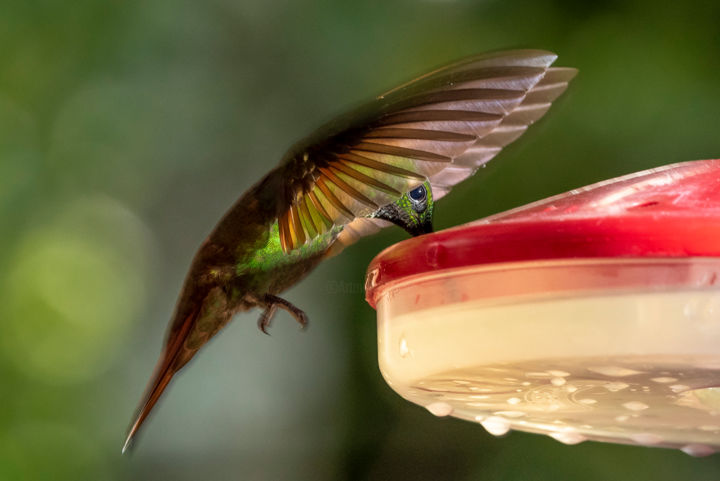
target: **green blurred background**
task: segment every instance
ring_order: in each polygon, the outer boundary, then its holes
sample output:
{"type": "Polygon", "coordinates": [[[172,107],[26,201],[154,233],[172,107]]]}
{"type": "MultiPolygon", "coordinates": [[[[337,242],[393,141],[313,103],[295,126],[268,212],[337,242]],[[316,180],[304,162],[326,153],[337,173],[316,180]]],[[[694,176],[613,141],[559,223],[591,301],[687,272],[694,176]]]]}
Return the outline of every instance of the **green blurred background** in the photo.
{"type": "Polygon", "coordinates": [[[589,443],[570,447],[537,435],[515,433],[497,440],[475,424],[435,417],[395,395],[378,374],[374,312],[362,299],[365,266],[381,249],[406,236],[397,229],[366,239],[329,261],[287,295],[313,319],[309,330],[301,334],[286,313],[279,316],[268,338],[256,330],[256,313],[242,314],[176,380],[154,414],[130,457],[119,455],[125,431],[156,360],[181,281],[197,246],[232,202],[279,159],[287,147],[333,115],[433,67],[469,54],[493,49],[523,47],[551,49],[560,55],[558,65],[579,67],[580,74],[548,116],[474,178],[457,187],[436,209],[437,228],[444,228],[609,177],[673,162],[720,156],[720,6],[717,2],[428,0],[362,2],[267,0],[78,0],[73,2],[5,0],[0,7],[0,438],[0,480],[357,480],[718,479],[720,454],[698,460],[676,451],[589,443]]]}

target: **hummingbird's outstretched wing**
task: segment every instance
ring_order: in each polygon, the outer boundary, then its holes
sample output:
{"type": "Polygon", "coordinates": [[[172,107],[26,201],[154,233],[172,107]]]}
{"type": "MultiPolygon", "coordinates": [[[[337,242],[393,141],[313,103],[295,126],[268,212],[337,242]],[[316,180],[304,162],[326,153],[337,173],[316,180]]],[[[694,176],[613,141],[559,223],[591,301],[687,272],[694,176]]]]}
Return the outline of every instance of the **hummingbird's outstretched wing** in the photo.
{"type": "Polygon", "coordinates": [[[357,111],[333,121],[290,151],[277,171],[286,181],[278,212],[280,238],[283,249],[289,252],[337,225],[347,225],[346,234],[338,239],[339,244],[347,244],[365,233],[379,229],[383,224],[365,218],[382,206],[395,201],[427,178],[432,184],[434,199],[442,197],[457,183],[467,178],[525,131],[527,127],[542,116],[577,72],[571,68],[550,68],[557,55],[546,51],[520,50],[476,56],[434,71],[388,92],[357,111]]]}

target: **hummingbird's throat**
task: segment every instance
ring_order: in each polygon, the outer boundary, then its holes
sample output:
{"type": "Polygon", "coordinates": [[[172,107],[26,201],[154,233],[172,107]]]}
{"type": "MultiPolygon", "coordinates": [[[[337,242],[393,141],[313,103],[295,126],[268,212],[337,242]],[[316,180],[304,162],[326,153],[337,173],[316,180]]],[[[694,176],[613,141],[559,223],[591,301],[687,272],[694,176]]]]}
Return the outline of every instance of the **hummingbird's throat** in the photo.
{"type": "Polygon", "coordinates": [[[417,216],[400,207],[397,204],[393,203],[384,206],[377,210],[371,217],[386,220],[402,228],[412,236],[417,236],[433,232],[432,217],[432,213],[429,212],[424,215],[417,216]]]}

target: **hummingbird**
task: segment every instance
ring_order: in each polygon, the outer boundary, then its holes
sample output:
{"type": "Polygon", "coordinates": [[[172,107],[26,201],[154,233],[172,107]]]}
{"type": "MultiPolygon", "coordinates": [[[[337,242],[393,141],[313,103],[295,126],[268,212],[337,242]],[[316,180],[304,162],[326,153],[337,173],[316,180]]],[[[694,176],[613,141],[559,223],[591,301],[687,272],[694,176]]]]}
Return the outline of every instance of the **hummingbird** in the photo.
{"type": "Polygon", "coordinates": [[[468,178],[543,115],[576,74],[574,68],[551,67],[558,56],[543,50],[517,50],[476,55],[430,72],[393,89],[348,114],[336,118],[291,148],[276,167],[245,192],[221,219],[194,256],[169,325],[162,353],[128,432],[123,451],[128,448],[139,429],[173,377],[238,312],[259,308],[258,328],[265,334],[278,308],[287,311],[303,328],[309,322],[306,313],[279,295],[309,274],[321,261],[336,254],[360,238],[395,224],[414,236],[432,232],[433,205],[456,184],[468,178]]]}

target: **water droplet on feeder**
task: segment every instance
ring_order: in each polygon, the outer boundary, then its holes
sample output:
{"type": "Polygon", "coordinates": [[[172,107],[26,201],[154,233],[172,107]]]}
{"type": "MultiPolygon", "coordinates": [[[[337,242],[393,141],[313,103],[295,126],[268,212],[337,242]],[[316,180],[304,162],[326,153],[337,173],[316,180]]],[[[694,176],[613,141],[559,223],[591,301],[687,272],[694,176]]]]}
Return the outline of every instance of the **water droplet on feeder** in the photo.
{"type": "Polygon", "coordinates": [[[622,404],[623,407],[629,410],[636,411],[641,411],[649,408],[650,407],[646,404],[641,402],[635,401],[631,401],[622,404]]]}
{"type": "Polygon", "coordinates": [[[568,445],[572,445],[579,444],[587,439],[581,434],[574,432],[556,432],[554,433],[550,433],[549,436],[562,443],[568,445]]]}
{"type": "Polygon", "coordinates": [[[680,450],[687,454],[694,457],[702,457],[710,455],[715,452],[713,448],[707,445],[699,444],[689,444],[682,447],[680,450]]]}
{"type": "Polygon", "coordinates": [[[480,423],[490,434],[497,436],[501,436],[507,433],[510,429],[510,424],[504,419],[500,417],[495,416],[491,416],[480,423]]]}
{"type": "Polygon", "coordinates": [[[442,417],[450,415],[453,411],[453,407],[449,404],[444,402],[437,402],[426,405],[426,409],[435,416],[442,417]]]}

